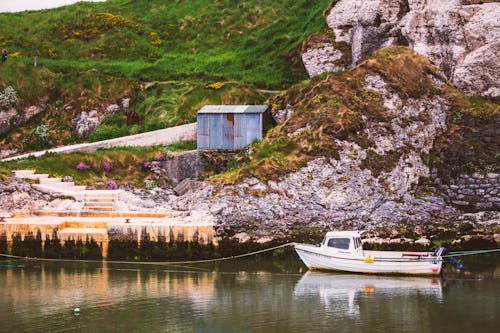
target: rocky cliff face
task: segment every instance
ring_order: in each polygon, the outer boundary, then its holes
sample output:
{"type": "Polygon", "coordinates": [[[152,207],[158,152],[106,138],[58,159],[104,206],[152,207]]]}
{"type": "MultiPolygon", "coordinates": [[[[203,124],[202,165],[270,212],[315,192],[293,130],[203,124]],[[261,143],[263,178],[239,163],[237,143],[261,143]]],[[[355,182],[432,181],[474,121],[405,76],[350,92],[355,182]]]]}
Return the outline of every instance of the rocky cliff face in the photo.
{"type": "MultiPolygon", "coordinates": [[[[208,183],[193,195],[182,197],[173,204],[174,208],[189,211],[193,213],[210,212],[211,219],[217,221],[220,234],[245,234],[256,238],[288,234],[310,228],[369,228],[399,224],[422,225],[448,222],[461,216],[460,208],[470,203],[458,201],[457,182],[472,184],[482,191],[487,190],[464,176],[447,174],[450,165],[436,163],[432,171],[430,165],[435,161],[444,162],[448,155],[444,138],[466,131],[466,124],[453,118],[459,104],[464,118],[497,119],[499,112],[498,105],[491,103],[478,109],[446,82],[437,68],[421,57],[405,48],[394,48],[378,51],[375,56],[351,71],[318,77],[306,85],[302,84],[273,99],[273,113],[282,123],[267,138],[269,145],[290,140],[298,148],[289,160],[279,160],[277,168],[295,170],[283,175],[271,172],[259,172],[267,165],[272,165],[273,157],[255,161],[254,167],[247,177],[221,187],[208,183]],[[443,145],[436,151],[435,144],[438,138],[443,145]],[[430,185],[422,188],[425,179],[430,185]]],[[[478,207],[500,210],[498,190],[500,178],[493,159],[488,162],[489,174],[478,178],[485,179],[489,196],[478,207]]],[[[453,149],[468,152],[465,143],[457,140],[453,149]]],[[[496,213],[488,217],[491,223],[499,223],[496,213]]],[[[466,158],[474,162],[476,152],[471,151],[466,158]]],[[[470,200],[484,200],[473,191],[470,200]]],[[[498,144],[493,143],[493,149],[498,151],[498,144]]]]}
{"type": "Polygon", "coordinates": [[[408,46],[438,65],[447,78],[465,92],[479,94],[484,97],[495,99],[500,98],[500,76],[497,65],[500,61],[500,23],[498,18],[500,11],[500,3],[495,1],[443,0],[339,0],[334,5],[327,17],[328,26],[332,29],[334,36],[318,44],[316,35],[304,45],[303,61],[308,72],[312,76],[328,71],[350,68],[369,55],[376,49],[396,45],[408,46]]]}

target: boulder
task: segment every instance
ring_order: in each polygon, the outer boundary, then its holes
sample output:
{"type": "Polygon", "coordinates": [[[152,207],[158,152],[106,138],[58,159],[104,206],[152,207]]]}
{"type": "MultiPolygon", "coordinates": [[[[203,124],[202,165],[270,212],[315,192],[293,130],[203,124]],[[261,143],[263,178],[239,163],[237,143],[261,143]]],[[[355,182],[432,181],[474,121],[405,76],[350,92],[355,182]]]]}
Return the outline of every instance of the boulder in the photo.
{"type": "Polygon", "coordinates": [[[487,98],[496,99],[500,97],[500,73],[496,65],[500,62],[500,25],[498,24],[499,2],[454,0],[446,1],[406,0],[340,0],[335,3],[327,17],[327,23],[334,33],[335,41],[327,47],[323,45],[319,48],[307,48],[303,61],[308,73],[312,76],[328,71],[352,67],[368,56],[376,49],[396,45],[409,46],[419,53],[430,58],[455,85],[467,93],[476,93],[487,98]],[[332,66],[333,62],[342,57],[345,52],[352,61],[348,64],[332,66]]]}

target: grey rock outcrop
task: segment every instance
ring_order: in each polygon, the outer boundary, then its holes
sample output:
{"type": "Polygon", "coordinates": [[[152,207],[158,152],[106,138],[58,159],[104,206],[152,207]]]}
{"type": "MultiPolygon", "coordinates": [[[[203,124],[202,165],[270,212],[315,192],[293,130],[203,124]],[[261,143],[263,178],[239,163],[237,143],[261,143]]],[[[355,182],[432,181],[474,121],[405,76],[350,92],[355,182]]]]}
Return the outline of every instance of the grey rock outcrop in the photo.
{"type": "Polygon", "coordinates": [[[342,68],[350,68],[379,48],[397,45],[409,46],[419,53],[431,59],[456,86],[468,93],[477,93],[485,97],[495,99],[500,98],[500,72],[497,65],[500,61],[500,3],[487,1],[441,0],[436,1],[424,0],[340,0],[333,7],[327,18],[328,25],[335,33],[335,42],[350,46],[336,49],[335,45],[319,48],[315,46],[305,50],[303,61],[309,74],[316,75],[326,71],[337,70],[341,65],[331,65],[341,56],[339,52],[343,53],[348,52],[352,62],[342,68]]]}
{"type": "MultiPolygon", "coordinates": [[[[323,228],[368,228],[376,226],[396,224],[402,221],[413,223],[432,220],[445,220],[457,215],[458,211],[439,197],[430,195],[417,198],[413,193],[421,178],[430,177],[430,170],[421,158],[432,149],[435,138],[446,130],[446,121],[447,102],[436,96],[423,96],[419,98],[404,97],[388,85],[381,76],[370,74],[365,77],[364,92],[380,95],[387,124],[362,113],[363,128],[357,135],[366,137],[370,144],[363,147],[351,139],[336,139],[336,145],[340,148],[338,158],[321,157],[311,161],[304,167],[277,180],[265,182],[255,178],[248,178],[240,183],[217,189],[213,185],[207,184],[192,195],[179,198],[174,205],[176,209],[191,211],[204,211],[208,209],[218,223],[219,231],[230,230],[236,233],[244,232],[256,237],[268,235],[271,231],[277,235],[298,228],[316,227],[323,228]],[[378,168],[378,164],[384,164],[384,168],[378,168]]],[[[438,86],[445,83],[434,77],[434,83],[438,86]]]]}
{"type": "Polygon", "coordinates": [[[73,119],[73,121],[76,125],[75,126],[75,133],[80,137],[84,137],[89,135],[101,122],[100,118],[98,115],[96,110],[89,111],[91,112],[82,111],[78,116],[73,119]]]}
{"type": "Polygon", "coordinates": [[[165,174],[173,185],[176,185],[186,179],[198,179],[205,170],[205,162],[200,151],[190,151],[188,152],[178,153],[162,162],[162,166],[165,170],[165,174]]]}
{"type": "Polygon", "coordinates": [[[0,111],[0,135],[4,134],[16,127],[26,122],[44,110],[44,107],[33,105],[20,110],[15,109],[17,108],[12,107],[2,111],[0,111]]]}
{"type": "Polygon", "coordinates": [[[309,75],[310,76],[314,76],[322,73],[326,71],[332,71],[343,70],[344,68],[343,66],[338,64],[337,61],[341,59],[343,55],[341,51],[336,49],[334,45],[330,43],[327,43],[318,48],[310,48],[306,49],[302,55],[303,63],[307,64],[306,69],[309,75]]]}
{"type": "Polygon", "coordinates": [[[128,98],[124,98],[120,101],[120,105],[116,104],[111,104],[104,108],[104,111],[100,112],[97,110],[83,111],[76,116],[72,121],[75,125],[74,132],[80,137],[86,137],[100,125],[105,119],[113,116],[123,110],[127,111],[129,107],[130,99],[128,98]]]}
{"type": "Polygon", "coordinates": [[[11,182],[0,182],[0,216],[2,211],[12,213],[20,211],[32,211],[41,208],[46,205],[50,197],[47,195],[35,190],[27,183],[17,179],[11,182]]]}

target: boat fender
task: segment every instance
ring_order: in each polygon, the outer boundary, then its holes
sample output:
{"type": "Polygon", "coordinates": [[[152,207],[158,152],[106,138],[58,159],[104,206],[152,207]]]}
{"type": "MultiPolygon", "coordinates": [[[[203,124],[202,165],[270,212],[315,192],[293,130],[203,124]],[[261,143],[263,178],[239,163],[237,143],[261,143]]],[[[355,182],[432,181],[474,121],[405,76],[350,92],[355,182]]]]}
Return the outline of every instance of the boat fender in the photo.
{"type": "Polygon", "coordinates": [[[375,259],[374,257],[369,255],[370,256],[366,256],[364,259],[364,262],[368,263],[372,263],[376,260],[375,259]]]}

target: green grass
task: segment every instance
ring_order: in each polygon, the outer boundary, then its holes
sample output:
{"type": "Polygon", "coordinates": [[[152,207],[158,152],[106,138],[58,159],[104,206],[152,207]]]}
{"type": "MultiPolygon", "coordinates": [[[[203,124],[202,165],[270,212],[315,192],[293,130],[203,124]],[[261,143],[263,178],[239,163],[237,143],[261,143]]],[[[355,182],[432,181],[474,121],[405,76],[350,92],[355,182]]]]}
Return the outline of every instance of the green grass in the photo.
{"type": "Polygon", "coordinates": [[[206,104],[263,104],[270,95],[259,92],[257,88],[284,89],[307,77],[300,58],[301,43],[311,34],[325,27],[324,11],[332,1],[287,0],[279,2],[269,0],[250,0],[243,2],[224,0],[165,1],[155,0],[110,0],[102,3],[80,3],[70,6],[42,11],[0,14],[0,47],[8,49],[11,56],[6,64],[0,67],[0,89],[10,85],[16,89],[21,99],[20,108],[32,105],[41,105],[46,112],[13,131],[0,135],[0,147],[28,151],[35,148],[29,142],[29,133],[40,123],[48,124],[51,133],[49,147],[90,140],[94,141],[172,126],[194,121],[197,110],[206,104]],[[119,102],[122,97],[132,97],[130,111],[135,113],[132,122],[123,112],[106,121],[88,138],[75,137],[73,119],[82,111],[98,110],[101,114],[107,105],[119,102]],[[211,90],[204,87],[212,82],[224,82],[225,86],[219,90],[211,90]],[[39,56],[38,68],[32,66],[33,56],[39,56]]]}
{"type": "Polygon", "coordinates": [[[115,181],[118,185],[128,184],[140,187],[144,186],[143,180],[148,179],[156,181],[158,185],[168,182],[168,179],[163,179],[159,178],[150,170],[143,167],[144,162],[153,161],[160,154],[164,153],[184,151],[196,149],[196,142],[192,141],[185,141],[163,146],[139,147],[119,147],[102,149],[89,153],[80,152],[76,153],[64,154],[49,153],[37,158],[33,157],[5,162],[0,162],[0,179],[6,179],[12,175],[12,171],[18,169],[34,169],[39,173],[47,173],[54,177],[72,176],[78,184],[89,185],[99,187],[103,187],[107,181],[115,181]],[[91,169],[80,171],[76,169],[77,164],[81,162],[87,164],[91,169]],[[111,162],[114,167],[108,172],[105,171],[102,165],[104,161],[111,162]]]}
{"type": "Polygon", "coordinates": [[[229,0],[211,1],[204,0],[184,1],[134,0],[111,0],[104,3],[83,3],[51,10],[0,15],[2,30],[0,44],[11,52],[19,52],[28,59],[38,54],[41,64],[58,71],[71,70],[76,67],[83,69],[94,68],[109,75],[125,76],[144,81],[153,80],[199,78],[242,81],[267,87],[283,88],[306,76],[297,54],[301,42],[311,34],[321,29],[325,24],[323,13],[331,1],[325,0],[313,2],[302,0],[287,0],[278,2],[270,0],[252,0],[237,2],[229,0]]]}

